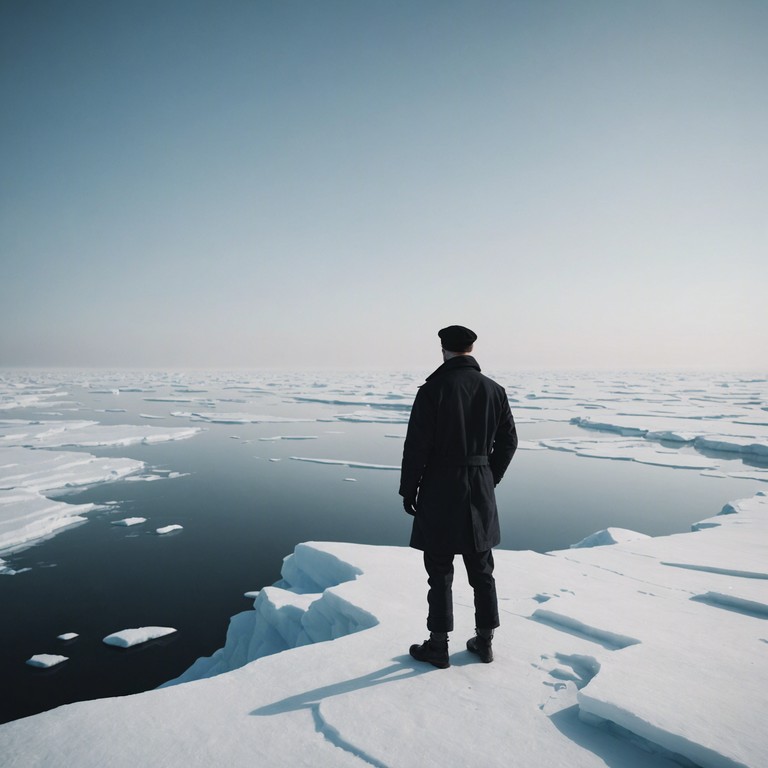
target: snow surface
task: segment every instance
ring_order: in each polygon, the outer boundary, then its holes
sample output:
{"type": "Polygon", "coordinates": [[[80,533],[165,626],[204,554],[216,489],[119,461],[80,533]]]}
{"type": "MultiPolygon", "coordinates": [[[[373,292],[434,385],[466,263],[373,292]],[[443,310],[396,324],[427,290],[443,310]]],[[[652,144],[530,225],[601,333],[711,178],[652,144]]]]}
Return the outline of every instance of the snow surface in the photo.
{"type": "Polygon", "coordinates": [[[123,630],[110,634],[102,639],[105,644],[123,648],[127,648],[136,645],[171,634],[176,632],[176,629],[167,627],[150,626],[123,630]]]}
{"type": "Polygon", "coordinates": [[[469,766],[658,768],[692,764],[706,768],[764,768],[768,763],[764,718],[768,702],[768,497],[762,494],[732,503],[689,533],[548,553],[496,551],[496,569],[502,624],[494,639],[495,663],[479,664],[463,647],[473,630],[472,594],[459,567],[454,587],[456,630],[451,637],[452,668],[443,671],[411,660],[406,648],[424,638],[426,580],[419,552],[406,548],[311,542],[299,545],[284,563],[282,581],[257,593],[253,609],[233,616],[225,645],[210,658],[198,660],[181,678],[157,690],[131,696],[77,703],[0,726],[0,750],[6,766],[243,766],[469,766]]]}

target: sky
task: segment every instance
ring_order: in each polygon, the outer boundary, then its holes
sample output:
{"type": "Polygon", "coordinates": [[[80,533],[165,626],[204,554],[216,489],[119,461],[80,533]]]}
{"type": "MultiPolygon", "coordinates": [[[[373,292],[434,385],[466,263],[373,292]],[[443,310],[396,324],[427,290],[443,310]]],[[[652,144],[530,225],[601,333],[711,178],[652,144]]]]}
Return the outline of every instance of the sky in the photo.
{"type": "Polygon", "coordinates": [[[766,371],[768,364],[768,4],[760,0],[530,0],[408,0],[1,0],[0,13],[0,366],[69,366],[430,369],[441,363],[437,331],[448,324],[464,324],[479,334],[474,352],[483,367],[511,369],[603,368],[701,368],[766,371]]]}

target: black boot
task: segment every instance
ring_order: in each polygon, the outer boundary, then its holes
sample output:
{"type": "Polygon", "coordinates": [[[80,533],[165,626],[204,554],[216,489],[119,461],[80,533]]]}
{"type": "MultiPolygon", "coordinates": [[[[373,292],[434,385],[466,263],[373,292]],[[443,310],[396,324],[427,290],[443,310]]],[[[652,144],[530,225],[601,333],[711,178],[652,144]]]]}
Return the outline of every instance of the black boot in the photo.
{"type": "Polygon", "coordinates": [[[411,656],[416,660],[430,663],[437,668],[448,668],[450,664],[448,649],[447,633],[433,633],[430,634],[430,638],[420,645],[413,644],[409,650],[411,656]]]}
{"type": "Polygon", "coordinates": [[[476,636],[467,641],[467,650],[477,655],[482,663],[489,663],[493,661],[492,642],[493,634],[493,630],[476,629],[476,636]]]}

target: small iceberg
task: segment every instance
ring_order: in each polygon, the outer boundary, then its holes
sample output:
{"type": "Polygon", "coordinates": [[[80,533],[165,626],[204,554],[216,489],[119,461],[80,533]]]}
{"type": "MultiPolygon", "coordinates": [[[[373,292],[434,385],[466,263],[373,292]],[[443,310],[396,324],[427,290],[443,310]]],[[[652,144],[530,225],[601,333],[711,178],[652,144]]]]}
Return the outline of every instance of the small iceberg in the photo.
{"type": "Polygon", "coordinates": [[[177,524],[173,524],[156,529],[156,533],[160,535],[167,534],[177,530],[182,530],[184,526],[177,524]]]}
{"type": "Polygon", "coordinates": [[[38,668],[50,668],[68,660],[68,657],[54,654],[36,654],[24,662],[28,665],[38,668]]]}
{"type": "Polygon", "coordinates": [[[176,628],[151,626],[147,627],[128,629],[113,633],[103,638],[103,642],[108,645],[124,648],[128,648],[155,639],[177,632],[176,628]]]}

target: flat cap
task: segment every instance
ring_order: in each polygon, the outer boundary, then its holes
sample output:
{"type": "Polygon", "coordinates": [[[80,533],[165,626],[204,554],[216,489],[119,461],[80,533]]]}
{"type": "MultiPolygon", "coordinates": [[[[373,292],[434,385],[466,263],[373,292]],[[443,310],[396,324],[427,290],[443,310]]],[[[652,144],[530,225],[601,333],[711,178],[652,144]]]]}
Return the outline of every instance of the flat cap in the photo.
{"type": "Polygon", "coordinates": [[[458,325],[454,325],[441,329],[438,333],[443,349],[454,352],[462,352],[472,345],[477,338],[476,334],[468,328],[458,325]]]}

